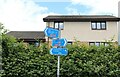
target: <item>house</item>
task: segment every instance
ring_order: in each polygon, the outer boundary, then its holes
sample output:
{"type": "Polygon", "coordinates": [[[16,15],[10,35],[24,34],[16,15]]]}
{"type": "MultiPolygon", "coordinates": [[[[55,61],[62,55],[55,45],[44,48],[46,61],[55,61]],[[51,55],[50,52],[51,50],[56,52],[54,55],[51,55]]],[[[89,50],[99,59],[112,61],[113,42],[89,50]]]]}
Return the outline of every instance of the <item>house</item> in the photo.
{"type": "Polygon", "coordinates": [[[45,42],[45,36],[43,31],[11,31],[7,33],[7,35],[14,36],[18,41],[22,41],[26,43],[37,45],[41,44],[39,43],[41,42],[45,42]]]}
{"type": "MultiPolygon", "coordinates": [[[[50,27],[57,29],[61,29],[61,38],[65,38],[69,41],[67,42],[71,44],[76,41],[74,40],[76,39],[78,41],[82,42],[80,43],[85,43],[89,45],[98,45],[96,46],[103,45],[107,45],[106,40],[110,40],[110,39],[114,38],[113,42],[118,43],[118,25],[117,23],[120,19],[120,18],[114,16],[108,15],[50,15],[44,18],[43,19],[44,22],[46,22],[46,24],[49,28],[50,27]]],[[[46,40],[49,41],[49,39],[46,40]]]]}

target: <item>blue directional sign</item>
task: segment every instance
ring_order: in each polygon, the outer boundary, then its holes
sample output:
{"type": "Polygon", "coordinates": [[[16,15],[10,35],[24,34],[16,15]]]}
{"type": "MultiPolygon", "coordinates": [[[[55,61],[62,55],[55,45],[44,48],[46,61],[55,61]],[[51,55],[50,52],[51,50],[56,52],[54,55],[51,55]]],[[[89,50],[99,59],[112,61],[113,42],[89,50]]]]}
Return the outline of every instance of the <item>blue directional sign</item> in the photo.
{"type": "Polygon", "coordinates": [[[59,30],[47,27],[44,31],[45,35],[51,38],[58,38],[59,36],[59,30]]]}
{"type": "Polygon", "coordinates": [[[67,44],[67,40],[64,38],[60,38],[62,39],[53,39],[52,42],[52,46],[58,46],[56,47],[60,46],[65,47],[67,44]]]}
{"type": "Polygon", "coordinates": [[[51,48],[50,53],[52,55],[67,55],[68,54],[68,50],[65,48],[51,48]]]}

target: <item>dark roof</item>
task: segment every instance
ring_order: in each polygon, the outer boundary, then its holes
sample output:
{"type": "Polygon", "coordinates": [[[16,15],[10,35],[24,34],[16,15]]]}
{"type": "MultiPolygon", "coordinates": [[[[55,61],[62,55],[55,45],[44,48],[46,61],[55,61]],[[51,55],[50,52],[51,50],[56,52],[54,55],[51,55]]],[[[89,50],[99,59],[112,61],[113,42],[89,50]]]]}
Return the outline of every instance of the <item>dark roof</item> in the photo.
{"type": "Polygon", "coordinates": [[[76,20],[76,22],[80,21],[78,22],[83,21],[83,22],[90,21],[102,21],[100,20],[105,21],[119,21],[120,19],[120,18],[114,16],[108,15],[50,15],[44,18],[43,19],[44,22],[48,22],[52,21],[50,22],[55,21],[64,21],[73,22],[71,21],[75,22],[76,20]]]}
{"type": "Polygon", "coordinates": [[[12,36],[13,36],[17,38],[18,39],[45,39],[45,36],[43,31],[11,31],[6,34],[12,36]]]}

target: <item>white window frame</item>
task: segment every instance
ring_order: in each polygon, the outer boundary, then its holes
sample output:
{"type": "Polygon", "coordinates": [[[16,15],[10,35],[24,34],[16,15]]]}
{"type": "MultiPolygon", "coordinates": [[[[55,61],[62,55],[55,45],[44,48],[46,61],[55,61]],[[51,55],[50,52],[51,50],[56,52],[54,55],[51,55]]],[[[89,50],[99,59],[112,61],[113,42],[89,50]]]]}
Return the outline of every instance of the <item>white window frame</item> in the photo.
{"type": "Polygon", "coordinates": [[[91,21],[91,29],[94,30],[106,30],[107,28],[106,21],[91,21]]]}
{"type": "Polygon", "coordinates": [[[54,28],[60,30],[58,29],[63,30],[64,28],[64,22],[62,21],[55,21],[54,24],[54,28]]]}
{"type": "Polygon", "coordinates": [[[103,45],[104,46],[108,46],[108,43],[106,42],[89,42],[89,46],[99,46],[103,45]]]}

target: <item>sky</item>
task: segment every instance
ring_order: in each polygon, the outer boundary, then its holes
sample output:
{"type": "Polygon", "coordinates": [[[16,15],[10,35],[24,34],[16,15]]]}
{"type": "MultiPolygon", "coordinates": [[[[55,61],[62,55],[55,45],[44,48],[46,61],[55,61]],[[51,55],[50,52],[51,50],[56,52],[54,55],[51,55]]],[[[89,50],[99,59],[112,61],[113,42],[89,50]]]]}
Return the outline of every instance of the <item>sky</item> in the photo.
{"type": "Polygon", "coordinates": [[[43,31],[45,28],[47,23],[43,22],[43,18],[49,15],[109,15],[118,16],[118,4],[119,0],[0,0],[0,23],[2,23],[5,27],[7,29],[10,31],[43,31]]]}

